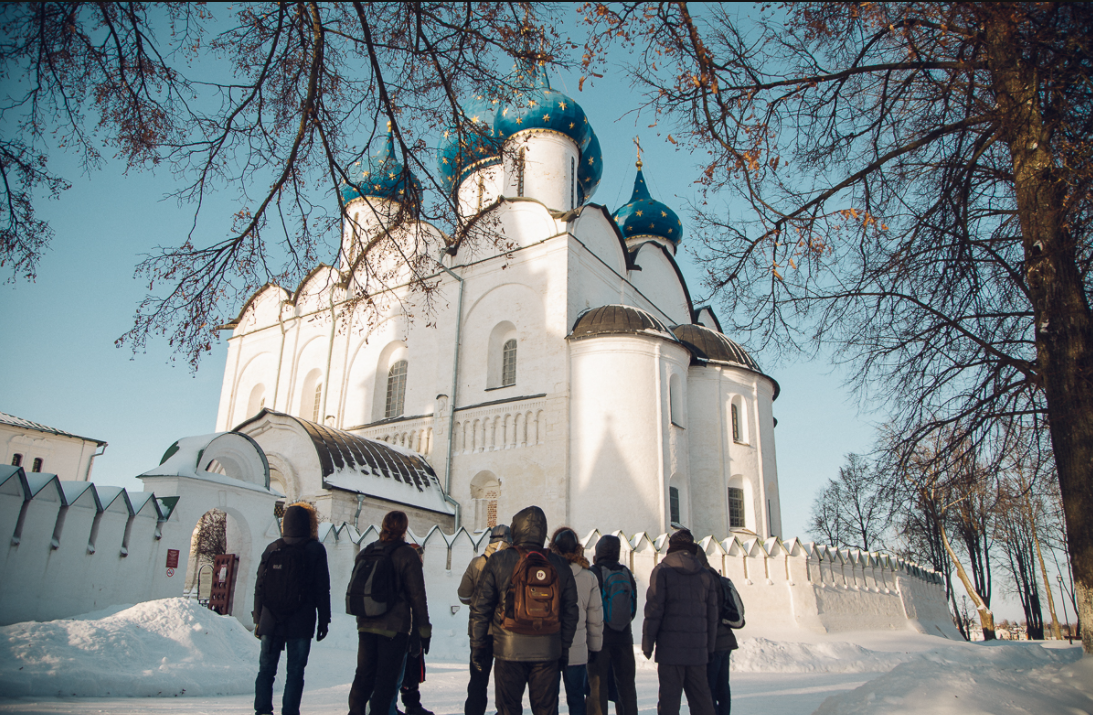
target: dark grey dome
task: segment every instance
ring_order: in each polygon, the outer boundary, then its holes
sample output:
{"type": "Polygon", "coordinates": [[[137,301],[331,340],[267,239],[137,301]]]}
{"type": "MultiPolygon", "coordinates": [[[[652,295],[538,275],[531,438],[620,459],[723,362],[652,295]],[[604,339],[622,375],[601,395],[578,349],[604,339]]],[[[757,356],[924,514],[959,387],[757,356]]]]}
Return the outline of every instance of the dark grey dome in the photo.
{"type": "MultiPolygon", "coordinates": [[[[700,364],[711,363],[742,367],[760,374],[764,374],[754,359],[739,345],[723,334],[700,325],[692,324],[685,324],[672,327],[674,334],[692,354],[695,360],[700,364]]],[[[774,395],[776,399],[780,389],[776,381],[764,375],[774,383],[774,395]]]]}
{"type": "Polygon", "coordinates": [[[614,304],[596,308],[583,313],[576,321],[569,337],[573,339],[578,339],[602,335],[621,334],[650,334],[674,342],[678,342],[672,332],[659,320],[648,312],[632,306],[614,304]]]}

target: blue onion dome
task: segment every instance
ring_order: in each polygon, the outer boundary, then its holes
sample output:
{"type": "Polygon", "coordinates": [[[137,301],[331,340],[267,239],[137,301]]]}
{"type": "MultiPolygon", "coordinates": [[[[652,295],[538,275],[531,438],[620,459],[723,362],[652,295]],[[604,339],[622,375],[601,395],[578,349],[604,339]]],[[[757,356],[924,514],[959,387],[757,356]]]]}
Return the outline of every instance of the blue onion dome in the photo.
{"type": "Polygon", "coordinates": [[[579,204],[584,204],[596,191],[603,175],[603,164],[602,153],[598,139],[595,133],[590,129],[590,137],[587,147],[582,150],[581,154],[580,165],[577,172],[579,200],[579,204]]]}
{"type": "Polygon", "coordinates": [[[555,131],[571,138],[583,153],[589,143],[592,134],[587,117],[578,103],[561,92],[551,89],[545,68],[537,63],[519,69],[513,81],[516,89],[513,95],[508,101],[501,104],[494,125],[498,138],[504,140],[516,134],[531,130],[546,130],[555,131]]]}
{"type": "Polygon", "coordinates": [[[621,232],[626,239],[643,236],[658,237],[669,241],[677,247],[682,240],[683,232],[682,225],[676,213],[666,205],[652,198],[647,188],[642,169],[642,164],[640,159],[637,163],[637,172],[633,193],[629,202],[614,212],[613,216],[621,232]]]}
{"type": "Polygon", "coordinates": [[[410,172],[407,178],[404,166],[395,155],[393,134],[389,127],[387,138],[379,150],[363,162],[357,162],[349,173],[349,181],[340,187],[343,203],[347,204],[352,200],[363,197],[377,197],[398,202],[409,201],[416,203],[422,193],[420,181],[410,172]]]}
{"type": "Polygon", "coordinates": [[[438,166],[440,179],[449,193],[454,193],[465,178],[472,172],[480,168],[501,163],[501,142],[494,129],[494,122],[500,100],[479,96],[461,108],[464,118],[459,129],[453,128],[446,130],[438,148],[438,166]]]}

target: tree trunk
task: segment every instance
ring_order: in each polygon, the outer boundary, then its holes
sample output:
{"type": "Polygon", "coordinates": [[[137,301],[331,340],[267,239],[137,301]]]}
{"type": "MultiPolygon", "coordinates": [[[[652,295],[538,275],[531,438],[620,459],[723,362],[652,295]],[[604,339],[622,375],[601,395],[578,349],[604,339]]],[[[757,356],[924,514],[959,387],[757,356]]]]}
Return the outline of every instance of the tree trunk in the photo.
{"type": "Polygon", "coordinates": [[[1030,498],[1025,501],[1028,507],[1028,514],[1029,524],[1032,531],[1032,536],[1044,583],[1046,596],[1049,604],[1049,610],[1051,617],[1054,636],[1057,641],[1062,641],[1062,636],[1060,626],[1057,617],[1049,578],[1042,552],[1035,518],[1035,509],[1030,498]]]}
{"type": "MultiPolygon", "coordinates": [[[[979,6],[987,41],[987,57],[997,104],[1001,138],[1009,147],[1013,165],[1015,194],[1027,268],[1027,280],[1034,314],[1037,363],[1048,407],[1048,418],[1064,509],[1079,614],[1084,624],[1093,620],[1093,530],[1089,520],[1093,510],[1093,325],[1077,263],[1076,241],[1066,227],[1065,203],[1067,184],[1051,150],[1051,134],[1043,123],[1036,60],[1021,55],[1020,48],[1036,46],[1017,36],[1024,26],[1009,4],[979,6]]],[[[1093,655],[1093,638],[1086,630],[1081,634],[1085,653],[1093,655]]]]}
{"type": "Polygon", "coordinates": [[[982,597],[976,590],[971,580],[964,569],[949,542],[944,526],[939,521],[939,527],[944,547],[955,568],[960,579],[976,607],[979,614],[984,640],[989,641],[995,639],[995,626],[992,612],[982,597]]]}

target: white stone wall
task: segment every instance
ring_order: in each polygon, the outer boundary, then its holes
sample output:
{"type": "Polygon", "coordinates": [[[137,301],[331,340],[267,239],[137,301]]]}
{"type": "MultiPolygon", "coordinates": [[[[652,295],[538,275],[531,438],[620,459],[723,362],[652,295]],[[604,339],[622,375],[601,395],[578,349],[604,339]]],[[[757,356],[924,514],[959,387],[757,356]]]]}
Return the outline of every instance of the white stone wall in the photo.
{"type": "Polygon", "coordinates": [[[11,465],[14,453],[22,455],[22,466],[27,472],[31,471],[35,458],[43,459],[41,471],[60,475],[67,480],[80,480],[87,481],[90,477],[94,457],[99,445],[95,442],[78,437],[53,434],[6,424],[0,424],[0,455],[2,455],[2,464],[11,465]]]}

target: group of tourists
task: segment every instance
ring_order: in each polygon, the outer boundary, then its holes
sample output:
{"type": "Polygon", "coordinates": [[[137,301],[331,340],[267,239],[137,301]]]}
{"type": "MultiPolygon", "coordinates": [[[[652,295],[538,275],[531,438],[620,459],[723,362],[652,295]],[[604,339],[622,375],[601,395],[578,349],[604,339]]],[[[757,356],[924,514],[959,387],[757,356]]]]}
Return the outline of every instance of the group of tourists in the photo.
{"type": "MultiPolygon", "coordinates": [[[[487,549],[469,563],[458,590],[459,601],[469,606],[470,672],[464,715],[484,715],[489,703],[488,687],[492,672],[495,707],[499,715],[520,715],[526,689],[534,715],[556,715],[563,686],[570,715],[607,715],[608,701],[614,701],[616,715],[638,715],[633,623],[637,607],[637,584],[631,571],[620,562],[621,542],[617,536],[603,536],[597,541],[592,565],[574,529],[561,526],[550,535],[544,510],[532,505],[515,514],[510,524],[493,527],[487,549]]],[[[667,555],[652,571],[646,597],[641,644],[645,657],[657,661],[659,684],[658,715],[678,715],[684,693],[692,715],[730,715],[729,659],[737,644],[732,630],[743,626],[743,607],[732,583],[708,565],[705,554],[686,528],[671,535],[667,555]]],[[[421,546],[405,542],[409,518],[399,510],[384,516],[379,540],[359,551],[347,591],[347,612],[356,616],[358,635],[357,666],[349,697],[349,715],[434,715],[421,706],[419,687],[425,676],[424,655],[429,652],[431,637],[421,546]],[[396,709],[400,692],[404,710],[396,709]]],[[[255,699],[256,715],[273,714],[273,684],[281,651],[287,653],[287,670],[281,715],[298,715],[312,636],[321,641],[328,634],[330,619],[330,582],[325,549],[317,540],[317,516],[309,504],[288,506],[282,520],[282,538],[270,544],[262,556],[256,579],[254,609],[255,633],[261,644],[255,699]]]]}

